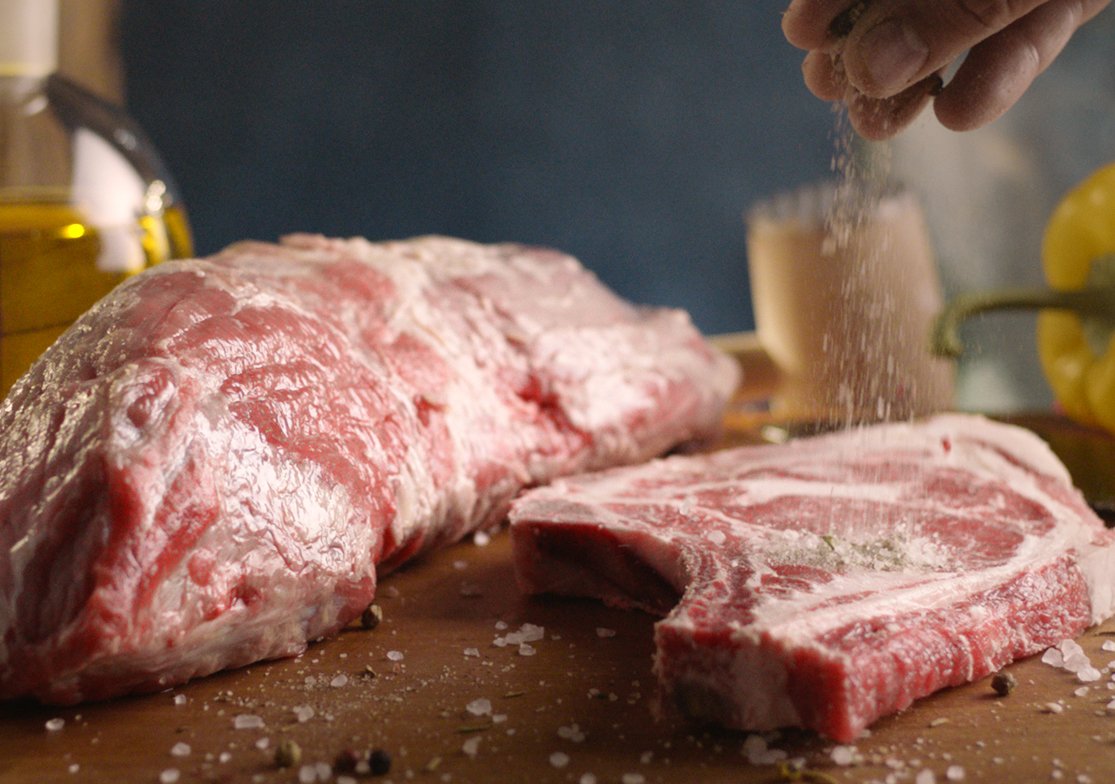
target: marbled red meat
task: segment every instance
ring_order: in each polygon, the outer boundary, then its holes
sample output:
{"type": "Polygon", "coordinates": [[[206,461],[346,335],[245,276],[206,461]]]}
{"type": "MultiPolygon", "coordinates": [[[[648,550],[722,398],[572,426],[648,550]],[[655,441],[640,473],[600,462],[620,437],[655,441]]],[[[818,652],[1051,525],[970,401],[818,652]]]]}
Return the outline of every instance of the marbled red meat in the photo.
{"type": "Polygon", "coordinates": [[[737,377],[733,362],[711,349],[680,311],[636,308],[615,296],[574,260],[553,251],[434,238],[378,244],[297,235],[278,245],[244,242],[208,259],[162,265],[125,283],[77,322],[16,385],[0,410],[0,698],[27,695],[63,703],[160,688],[227,667],[301,652],[309,640],[334,632],[363,610],[374,595],[377,575],[424,550],[500,521],[518,490],[576,471],[638,461],[714,432],[737,377]]]}
{"type": "Polygon", "coordinates": [[[1062,465],[1041,440],[1027,431],[974,416],[944,415],[921,423],[885,425],[772,446],[747,447],[701,456],[681,456],[564,480],[528,492],[513,504],[511,530],[518,578],[527,591],[598,597],[615,606],[640,608],[665,617],[655,626],[656,668],[664,704],[729,727],[758,730],[800,725],[840,741],[852,741],[873,721],[939,689],[977,679],[1112,615],[1115,584],[1115,537],[1085,504],[1062,465]]]}

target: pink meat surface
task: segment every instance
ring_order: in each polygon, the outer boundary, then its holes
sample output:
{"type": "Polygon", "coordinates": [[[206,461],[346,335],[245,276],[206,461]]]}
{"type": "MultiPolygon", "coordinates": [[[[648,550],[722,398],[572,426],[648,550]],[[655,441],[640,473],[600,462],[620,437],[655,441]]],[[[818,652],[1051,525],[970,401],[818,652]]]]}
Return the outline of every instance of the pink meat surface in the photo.
{"type": "Polygon", "coordinates": [[[634,307],[612,294],[572,258],[547,250],[430,237],[382,244],[306,236],[274,244],[240,243],[209,259],[163,265],[124,284],[76,323],[18,383],[0,409],[0,698],[26,695],[62,703],[166,687],[216,670],[299,653],[309,641],[339,629],[369,605],[380,573],[429,548],[501,521],[516,492],[567,473],[645,460],[675,445],[714,434],[737,375],[734,364],[703,341],[682,312],[634,307]]]}
{"type": "Polygon", "coordinates": [[[971,681],[1079,632],[1112,614],[1115,579],[1115,538],[1083,501],[1062,465],[1042,441],[1028,431],[974,416],[944,415],[920,423],[885,425],[771,446],[748,447],[699,456],[684,456],[562,480],[527,493],[513,504],[511,530],[518,578],[528,592],[587,596],[665,616],[655,627],[655,669],[664,703],[699,719],[749,731],[801,726],[846,743],[875,721],[939,689],[971,681]]]}

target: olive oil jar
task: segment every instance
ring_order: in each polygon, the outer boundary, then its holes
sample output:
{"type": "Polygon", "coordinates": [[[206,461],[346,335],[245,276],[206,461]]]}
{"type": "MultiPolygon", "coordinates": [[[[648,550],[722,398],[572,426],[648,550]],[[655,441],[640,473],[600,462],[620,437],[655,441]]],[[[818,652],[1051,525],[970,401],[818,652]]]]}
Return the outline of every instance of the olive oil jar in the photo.
{"type": "Polygon", "coordinates": [[[5,395],[17,378],[80,315],[124,279],[162,261],[193,254],[187,217],[161,161],[140,128],[119,109],[56,73],[58,0],[0,0],[0,396],[5,395]]]}

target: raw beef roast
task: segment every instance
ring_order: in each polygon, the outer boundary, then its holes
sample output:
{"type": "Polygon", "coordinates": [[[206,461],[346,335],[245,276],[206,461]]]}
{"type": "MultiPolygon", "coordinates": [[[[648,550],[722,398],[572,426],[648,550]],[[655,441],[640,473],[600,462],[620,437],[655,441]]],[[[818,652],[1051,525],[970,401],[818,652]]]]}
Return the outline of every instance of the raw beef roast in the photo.
{"type": "Polygon", "coordinates": [[[428,548],[501,520],[517,491],[561,474],[642,460],[714,431],[737,378],[734,364],[708,346],[681,312],[637,308],[617,298],[572,259],[552,251],[433,238],[381,244],[298,236],[279,244],[241,243],[210,259],[163,265],[122,285],[71,328],[15,387],[0,409],[0,698],[26,695],[64,703],[162,687],[224,668],[301,652],[308,641],[336,630],[362,611],[373,597],[377,574],[428,548]]]}
{"type": "Polygon", "coordinates": [[[531,491],[513,504],[511,529],[518,577],[528,591],[599,597],[618,607],[637,607],[666,617],[656,625],[656,671],[665,703],[701,719],[752,731],[799,725],[847,743],[872,722],[936,690],[980,678],[1010,662],[1071,636],[1111,614],[1115,581],[1115,540],[1071,485],[1067,472],[1042,441],[1027,431],[975,417],[947,415],[916,424],[888,425],[772,446],[747,447],[703,456],[683,456],[566,480],[531,491]]]}

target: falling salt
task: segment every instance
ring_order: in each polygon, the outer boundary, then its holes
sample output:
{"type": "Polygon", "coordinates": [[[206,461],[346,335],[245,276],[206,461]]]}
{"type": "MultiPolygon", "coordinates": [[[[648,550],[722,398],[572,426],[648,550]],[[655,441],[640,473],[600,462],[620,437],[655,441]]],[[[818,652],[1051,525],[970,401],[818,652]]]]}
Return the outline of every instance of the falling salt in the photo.
{"type": "Polygon", "coordinates": [[[473,536],[473,543],[479,547],[485,547],[490,543],[491,537],[487,532],[481,531],[477,531],[473,536]]]}
{"type": "Polygon", "coordinates": [[[80,770],[80,765],[77,763],[71,763],[68,768],[68,772],[71,774],[77,774],[80,770]]]}
{"type": "Polygon", "coordinates": [[[171,747],[170,752],[171,755],[177,757],[185,757],[191,755],[191,747],[187,744],[183,742],[178,742],[171,747]]]}
{"type": "Polygon", "coordinates": [[[180,770],[173,768],[163,769],[159,776],[160,784],[174,784],[179,781],[180,775],[180,770]]]}
{"type": "Polygon", "coordinates": [[[601,627],[597,627],[595,631],[598,638],[611,638],[616,636],[616,631],[613,629],[601,627]]]}
{"type": "Polygon", "coordinates": [[[241,714],[234,717],[233,724],[234,728],[238,730],[251,729],[259,729],[265,726],[263,719],[257,715],[241,714]]]}
{"type": "Polygon", "coordinates": [[[221,763],[226,763],[232,760],[232,756],[231,752],[223,751],[218,757],[218,761],[221,763]]]}
{"type": "Polygon", "coordinates": [[[486,698],[477,698],[468,703],[466,707],[466,711],[473,716],[479,716],[490,715],[492,711],[492,705],[490,700],[486,698]]]}
{"type": "Polygon", "coordinates": [[[589,772],[582,775],[579,780],[578,784],[597,784],[597,778],[594,773],[589,772]]]}
{"type": "Polygon", "coordinates": [[[348,683],[348,676],[342,673],[334,677],[330,682],[330,686],[334,688],[340,688],[344,686],[348,683]]]}
{"type": "Polygon", "coordinates": [[[624,773],[621,778],[622,784],[644,784],[645,778],[641,773],[624,773]]]}
{"type": "Polygon", "coordinates": [[[462,745],[462,750],[464,754],[471,758],[475,758],[478,752],[481,739],[479,736],[474,736],[466,740],[462,745]]]}
{"type": "Polygon", "coordinates": [[[840,745],[833,748],[830,755],[834,763],[839,766],[847,766],[853,763],[855,756],[855,748],[847,746],[840,745]]]}
{"type": "Polygon", "coordinates": [[[386,658],[391,661],[396,662],[402,661],[404,658],[403,652],[396,650],[389,650],[386,654],[386,658]]]}
{"type": "Polygon", "coordinates": [[[45,723],[46,730],[50,732],[57,732],[63,729],[65,725],[65,719],[56,717],[48,720],[45,723]]]}
{"type": "Polygon", "coordinates": [[[315,711],[313,707],[306,705],[297,706],[293,709],[296,719],[299,723],[305,723],[314,717],[315,711]]]}
{"type": "Polygon", "coordinates": [[[551,754],[549,758],[549,761],[552,767],[559,769],[566,767],[570,761],[569,755],[563,752],[558,751],[551,754]]]}

